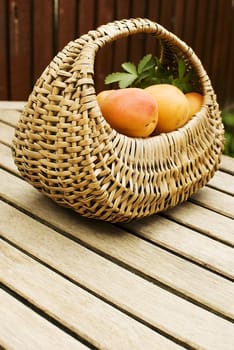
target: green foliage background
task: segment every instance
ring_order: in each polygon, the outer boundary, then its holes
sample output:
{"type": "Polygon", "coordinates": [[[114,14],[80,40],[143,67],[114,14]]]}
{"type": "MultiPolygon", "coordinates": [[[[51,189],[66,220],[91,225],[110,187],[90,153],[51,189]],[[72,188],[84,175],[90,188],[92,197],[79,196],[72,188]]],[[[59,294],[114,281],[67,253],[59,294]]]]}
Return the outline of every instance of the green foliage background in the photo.
{"type": "Polygon", "coordinates": [[[222,112],[222,118],[225,130],[225,143],[224,154],[234,157],[234,107],[233,105],[232,109],[227,110],[222,112]]]}

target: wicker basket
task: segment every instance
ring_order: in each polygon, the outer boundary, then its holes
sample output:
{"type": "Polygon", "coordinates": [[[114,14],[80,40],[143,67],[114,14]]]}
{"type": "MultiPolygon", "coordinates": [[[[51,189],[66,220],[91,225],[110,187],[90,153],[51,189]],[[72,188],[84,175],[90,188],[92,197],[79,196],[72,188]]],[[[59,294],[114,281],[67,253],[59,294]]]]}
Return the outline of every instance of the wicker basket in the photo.
{"type": "Polygon", "coordinates": [[[195,192],[207,183],[217,169],[223,148],[223,127],[216,98],[208,76],[193,50],[176,36],[158,24],[146,19],[130,19],[118,21],[101,26],[76,40],[67,44],[48,66],[36,83],[18,123],[13,143],[13,155],[21,175],[36,188],[51,198],[60,205],[71,208],[83,216],[114,222],[127,221],[144,217],[166,209],[186,200],[195,192]],[[161,58],[165,64],[174,65],[177,56],[184,58],[188,67],[194,70],[197,78],[195,83],[204,96],[204,103],[201,109],[184,127],[172,132],[144,139],[127,137],[113,130],[101,114],[96,98],[94,79],[94,62],[97,51],[107,43],[137,33],[145,33],[150,34],[160,41],[161,51],[161,58]]]}

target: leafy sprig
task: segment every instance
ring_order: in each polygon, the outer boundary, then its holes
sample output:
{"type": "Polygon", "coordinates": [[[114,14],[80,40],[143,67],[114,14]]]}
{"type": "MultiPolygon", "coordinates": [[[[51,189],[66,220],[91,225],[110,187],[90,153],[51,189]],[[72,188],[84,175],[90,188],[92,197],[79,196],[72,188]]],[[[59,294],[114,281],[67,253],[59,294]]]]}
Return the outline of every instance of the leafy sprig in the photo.
{"type": "Polygon", "coordinates": [[[126,62],[121,65],[123,72],[118,72],[112,73],[106,76],[105,80],[105,84],[118,83],[119,88],[133,87],[144,88],[151,85],[156,84],[168,83],[176,86],[184,92],[188,92],[193,90],[191,82],[192,80],[192,70],[187,70],[185,62],[181,58],[177,60],[177,69],[173,70],[169,67],[162,64],[158,58],[151,55],[152,54],[148,54],[142,58],[137,65],[131,62],[126,62]]]}

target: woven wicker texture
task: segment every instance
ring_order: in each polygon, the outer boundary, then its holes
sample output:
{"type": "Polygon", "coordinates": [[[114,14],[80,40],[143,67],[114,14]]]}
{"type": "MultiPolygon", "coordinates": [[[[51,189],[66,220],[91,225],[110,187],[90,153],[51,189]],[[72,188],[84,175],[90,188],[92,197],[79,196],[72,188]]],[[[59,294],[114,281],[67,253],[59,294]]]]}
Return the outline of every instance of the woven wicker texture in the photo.
{"type": "Polygon", "coordinates": [[[208,76],[198,58],[190,47],[162,26],[147,19],[129,19],[106,24],[70,43],[53,59],[36,83],[18,123],[13,143],[13,153],[16,164],[22,176],[37,189],[47,195],[60,205],[68,207],[85,216],[113,222],[127,221],[147,216],[166,209],[188,199],[193,193],[206,184],[213,175],[218,166],[223,148],[223,127],[216,98],[208,76]],[[184,58],[188,67],[192,68],[196,73],[197,79],[194,83],[204,95],[204,103],[200,111],[183,127],[176,131],[145,139],[128,137],[114,131],[103,117],[97,104],[94,79],[95,54],[107,43],[135,33],[146,33],[153,36],[161,43],[161,58],[165,64],[175,65],[175,58],[179,56],[184,58]]]}

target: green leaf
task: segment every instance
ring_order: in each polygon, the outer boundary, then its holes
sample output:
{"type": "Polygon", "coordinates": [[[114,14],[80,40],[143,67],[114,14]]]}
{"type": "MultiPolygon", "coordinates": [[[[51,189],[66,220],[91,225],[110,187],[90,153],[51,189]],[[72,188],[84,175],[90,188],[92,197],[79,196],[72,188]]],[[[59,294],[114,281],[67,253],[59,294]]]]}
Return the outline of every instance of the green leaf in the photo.
{"type": "Polygon", "coordinates": [[[139,61],[137,66],[131,62],[124,62],[121,66],[125,72],[118,72],[110,74],[106,77],[105,84],[118,83],[120,88],[133,87],[144,88],[150,85],[163,83],[172,84],[176,86],[181,89],[185,93],[191,91],[193,91],[193,87],[192,83],[193,79],[193,70],[187,70],[186,63],[182,58],[178,58],[177,63],[177,69],[175,70],[171,67],[162,63],[158,57],[155,57],[151,54],[147,54],[139,61]]]}
{"type": "Polygon", "coordinates": [[[180,59],[178,61],[178,77],[181,81],[182,80],[186,71],[186,66],[184,60],[180,59]]]}
{"type": "Polygon", "coordinates": [[[137,75],[137,72],[135,64],[134,64],[130,62],[126,62],[121,65],[123,69],[129,73],[134,74],[132,75],[137,75]]]}
{"type": "Polygon", "coordinates": [[[120,88],[124,88],[129,86],[134,82],[137,77],[137,75],[130,74],[130,73],[117,72],[115,73],[109,74],[105,79],[105,84],[109,84],[118,82],[120,88]]]}
{"type": "Polygon", "coordinates": [[[190,72],[187,72],[184,76],[182,80],[185,82],[193,81],[192,80],[192,71],[188,71],[190,72]]]}
{"type": "Polygon", "coordinates": [[[109,74],[105,79],[105,84],[109,84],[117,82],[119,83],[119,87],[122,88],[124,88],[130,86],[135,80],[137,76],[129,73],[117,72],[115,73],[109,74]]]}
{"type": "Polygon", "coordinates": [[[119,87],[121,88],[125,88],[131,86],[136,79],[137,77],[137,75],[135,75],[127,73],[122,73],[121,78],[119,81],[119,87]]]}
{"type": "Polygon", "coordinates": [[[106,76],[105,80],[105,84],[109,84],[117,82],[120,80],[121,80],[121,78],[122,74],[126,74],[125,73],[117,72],[113,73],[112,73],[106,76]]]}
{"type": "Polygon", "coordinates": [[[150,54],[145,55],[141,60],[140,60],[138,64],[137,71],[139,75],[143,73],[144,71],[148,71],[149,70],[153,67],[155,66],[155,61],[152,55],[150,54]]]}
{"type": "Polygon", "coordinates": [[[151,69],[144,71],[140,74],[139,73],[137,79],[135,83],[139,84],[144,80],[152,77],[155,76],[155,69],[153,66],[151,69]]]}

